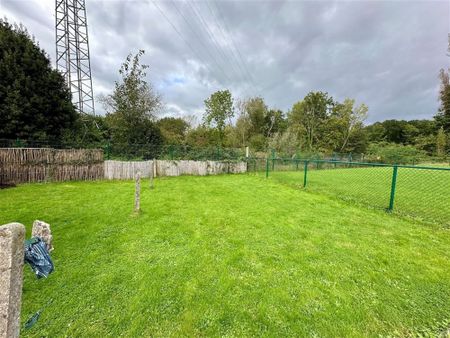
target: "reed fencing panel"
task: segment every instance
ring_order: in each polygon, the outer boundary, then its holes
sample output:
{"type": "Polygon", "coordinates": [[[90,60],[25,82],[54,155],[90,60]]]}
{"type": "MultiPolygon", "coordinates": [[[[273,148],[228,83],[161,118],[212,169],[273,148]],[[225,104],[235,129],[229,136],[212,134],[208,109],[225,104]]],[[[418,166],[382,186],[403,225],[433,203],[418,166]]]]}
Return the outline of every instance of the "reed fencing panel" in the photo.
{"type": "Polygon", "coordinates": [[[0,185],[5,185],[23,183],[53,181],[86,180],[94,180],[104,178],[103,157],[103,150],[99,149],[63,149],[41,148],[0,148],[0,185]]]}

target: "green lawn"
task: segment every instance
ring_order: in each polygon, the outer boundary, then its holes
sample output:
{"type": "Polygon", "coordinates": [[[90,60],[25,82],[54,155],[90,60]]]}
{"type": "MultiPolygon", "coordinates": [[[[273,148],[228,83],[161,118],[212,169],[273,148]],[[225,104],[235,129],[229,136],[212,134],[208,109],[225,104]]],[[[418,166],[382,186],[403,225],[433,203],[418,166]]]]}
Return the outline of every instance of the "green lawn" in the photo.
{"type": "MultiPolygon", "coordinates": [[[[450,170],[424,170],[408,168],[399,168],[398,171],[393,213],[410,216],[429,222],[433,222],[450,227],[450,170]]],[[[393,167],[359,167],[316,170],[313,164],[307,174],[307,190],[329,195],[356,202],[379,209],[387,209],[389,205],[393,172],[393,167]]],[[[302,162],[297,172],[294,166],[281,166],[275,167],[276,171],[269,172],[269,179],[303,189],[304,177],[302,162]]]]}
{"type": "Polygon", "coordinates": [[[427,225],[343,202],[320,194],[313,194],[254,175],[167,178],[155,180],[155,190],[150,190],[144,182],[140,215],[133,214],[133,182],[85,182],[25,185],[0,191],[0,223],[18,221],[30,226],[34,219],[44,220],[52,224],[55,250],[53,254],[56,270],[47,280],[36,280],[27,266],[25,270],[22,323],[49,300],[53,299],[33,329],[21,332],[25,336],[81,336],[90,337],[119,336],[316,336],[320,337],[403,336],[424,333],[434,336],[450,328],[450,231],[442,227],[427,225]]]}

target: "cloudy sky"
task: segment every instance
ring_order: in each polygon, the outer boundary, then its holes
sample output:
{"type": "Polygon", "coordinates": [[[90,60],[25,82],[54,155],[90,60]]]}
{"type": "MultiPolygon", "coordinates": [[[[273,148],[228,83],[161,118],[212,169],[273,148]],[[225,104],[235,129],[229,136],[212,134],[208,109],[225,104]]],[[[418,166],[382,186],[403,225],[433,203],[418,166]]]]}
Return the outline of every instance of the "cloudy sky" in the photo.
{"type": "MultiPolygon", "coordinates": [[[[438,106],[438,69],[450,66],[450,59],[447,55],[447,37],[450,30],[450,1],[288,1],[170,0],[86,0],[94,90],[94,95],[109,93],[118,75],[118,69],[128,53],[143,49],[147,51],[142,62],[149,65],[148,78],[162,95],[165,103],[165,114],[174,116],[201,115],[203,110],[203,100],[216,90],[229,88],[235,98],[262,96],[270,107],[287,110],[310,91],[317,90],[326,91],[338,100],[350,97],[369,105],[369,122],[391,118],[403,119],[428,118],[434,115],[438,106]]],[[[0,16],[5,16],[10,22],[22,22],[54,61],[55,57],[54,0],[0,0],[0,16]]],[[[97,102],[97,113],[104,113],[101,105],[97,102]]]]}

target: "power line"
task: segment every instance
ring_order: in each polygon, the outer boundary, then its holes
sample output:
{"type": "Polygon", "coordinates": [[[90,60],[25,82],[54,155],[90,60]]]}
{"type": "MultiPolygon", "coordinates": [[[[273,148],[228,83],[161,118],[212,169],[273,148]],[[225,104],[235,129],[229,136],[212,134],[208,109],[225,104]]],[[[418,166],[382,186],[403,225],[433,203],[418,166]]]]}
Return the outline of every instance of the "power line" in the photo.
{"type": "MultiPolygon", "coordinates": [[[[171,1],[171,2],[173,6],[186,23],[191,30],[197,37],[200,40],[198,41],[202,41],[201,37],[197,34],[197,33],[192,27],[190,23],[176,5],[174,1],[171,1]]],[[[232,82],[224,70],[217,61],[215,57],[213,56],[209,50],[208,46],[206,46],[203,42],[205,49],[218,68],[222,73],[226,79],[230,82],[232,82]]]]}
{"type": "MultiPolygon", "coordinates": [[[[191,9],[198,19],[201,25],[205,28],[207,33],[218,53],[222,56],[226,64],[230,59],[230,58],[226,56],[224,50],[220,45],[211,31],[206,21],[201,14],[189,0],[187,0],[187,2],[191,9]]],[[[239,76],[243,76],[244,81],[247,81],[244,76],[240,71],[240,70],[235,67],[231,67],[235,73],[239,76]]],[[[234,62],[230,62],[231,65],[235,66],[234,62]]]]}
{"type": "MultiPolygon", "coordinates": [[[[231,39],[232,42],[230,50],[231,50],[231,54],[238,60],[237,66],[238,65],[241,71],[247,78],[250,84],[257,93],[257,91],[255,85],[251,76],[249,78],[249,73],[244,62],[243,61],[241,57],[240,59],[237,53],[237,49],[233,39],[231,39]]],[[[230,41],[230,38],[226,36],[225,32],[220,23],[218,17],[209,4],[209,1],[205,1],[209,10],[221,33],[225,41],[230,41]]],[[[228,31],[228,34],[231,38],[231,33],[230,35],[228,31]]]]}
{"type": "MultiPolygon", "coordinates": [[[[273,21],[275,17],[276,18],[283,8],[287,0],[283,0],[278,2],[277,1],[278,7],[275,12],[273,12],[270,16],[270,20],[265,24],[270,27],[273,21]]],[[[261,91],[265,91],[269,90],[270,91],[280,86],[283,82],[279,80],[276,80],[271,82],[267,85],[263,87],[260,87],[261,91]]],[[[261,27],[262,25],[258,26],[261,27]]]]}
{"type": "Polygon", "coordinates": [[[166,20],[171,26],[180,38],[197,57],[204,62],[205,66],[212,72],[210,73],[214,73],[213,69],[210,66],[205,60],[188,42],[182,35],[181,33],[172,22],[164,12],[157,4],[155,0],[151,0],[154,5],[166,20]]]}
{"type": "MultiPolygon", "coordinates": [[[[232,43],[233,48],[242,64],[244,68],[245,72],[249,78],[254,89],[257,93],[257,89],[253,78],[246,65],[242,56],[242,55],[237,47],[226,21],[220,9],[219,5],[214,3],[218,13],[219,13],[221,19],[224,24],[225,29],[227,32],[229,36],[232,43]]],[[[209,2],[210,1],[206,0],[207,5],[213,15],[214,15],[212,8],[209,6],[209,2]]],[[[219,26],[220,28],[220,23],[219,26]]]]}

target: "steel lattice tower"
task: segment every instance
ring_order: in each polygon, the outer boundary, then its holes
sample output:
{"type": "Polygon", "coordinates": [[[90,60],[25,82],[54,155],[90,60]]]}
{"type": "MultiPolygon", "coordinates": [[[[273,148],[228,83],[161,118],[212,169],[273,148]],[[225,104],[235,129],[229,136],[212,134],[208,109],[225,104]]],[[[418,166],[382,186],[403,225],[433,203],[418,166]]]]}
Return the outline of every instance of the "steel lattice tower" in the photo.
{"type": "Polygon", "coordinates": [[[80,113],[95,114],[94,105],[90,61],[88,38],[88,31],[86,13],[85,0],[56,0],[56,63],[57,69],[61,71],[70,87],[72,95],[72,101],[80,113]]]}

